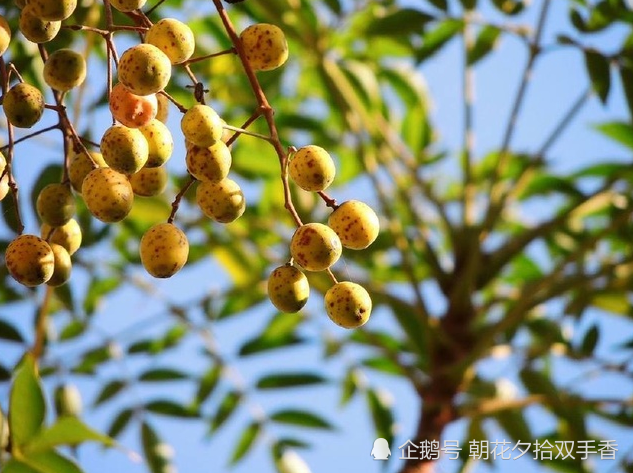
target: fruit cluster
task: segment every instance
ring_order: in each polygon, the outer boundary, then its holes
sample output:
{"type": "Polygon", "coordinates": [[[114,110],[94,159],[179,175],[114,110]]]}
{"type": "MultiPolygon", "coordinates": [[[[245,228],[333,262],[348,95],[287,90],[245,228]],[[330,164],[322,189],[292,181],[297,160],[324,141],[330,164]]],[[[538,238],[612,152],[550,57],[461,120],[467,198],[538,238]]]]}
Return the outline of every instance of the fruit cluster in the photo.
{"type": "MultiPolygon", "coordinates": [[[[174,149],[174,138],[166,124],[169,105],[173,101],[183,114],[180,123],[186,151],[185,162],[192,182],[197,182],[196,202],[203,214],[219,223],[229,223],[242,216],[247,206],[239,184],[228,177],[232,161],[230,143],[246,130],[228,126],[213,108],[205,104],[199,87],[194,94],[195,104],[185,108],[166,93],[174,67],[186,67],[196,48],[194,34],[187,24],[173,18],[164,18],[153,24],[141,10],[146,0],[110,0],[110,6],[124,13],[134,12],[132,19],[142,18],[135,30],[143,40],[124,51],[116,63],[116,82],[108,85],[108,102],[113,121],[102,135],[97,151],[89,151],[68,120],[63,103],[65,95],[84,83],[87,69],[85,58],[71,49],[58,49],[49,54],[42,45],[43,77],[55,97],[55,105],[46,104],[44,93],[15,74],[18,80],[11,86],[11,69],[3,66],[2,105],[9,127],[30,128],[37,124],[47,108],[57,111],[65,138],[70,138],[62,181],[44,186],[37,199],[36,211],[42,223],[41,236],[21,234],[9,244],[5,254],[6,265],[13,278],[27,286],[64,284],[70,278],[72,254],[81,246],[82,232],[74,217],[76,196],[81,196],[91,214],[104,223],[114,223],[123,220],[131,212],[135,196],[149,197],[161,194],[167,186],[168,176],[165,166],[174,149]]],[[[331,200],[332,213],[327,224],[299,222],[290,244],[291,261],[271,272],[267,291],[273,304],[281,311],[296,312],[305,306],[310,290],[307,278],[298,267],[308,271],[327,271],[341,256],[342,248],[364,249],[374,241],[379,231],[378,218],[369,205],[353,200],[337,205],[331,200]]],[[[172,277],[188,260],[189,246],[186,234],[173,223],[179,200],[168,221],[156,224],[142,236],[139,247],[140,259],[147,272],[158,279],[172,277]]],[[[288,57],[288,46],[282,30],[271,24],[254,24],[241,32],[232,51],[239,55],[248,71],[268,71],[283,65],[288,57]]],[[[335,163],[325,149],[311,144],[281,157],[284,186],[289,186],[287,177],[303,190],[323,194],[335,177],[335,163]]],[[[21,9],[18,28],[28,41],[40,44],[51,42],[77,7],[76,0],[15,0],[21,9]]],[[[335,283],[325,294],[325,308],[331,319],[345,328],[359,327],[368,320],[372,303],[366,290],[353,282],[337,282],[330,271],[335,283]]],[[[0,200],[16,189],[11,170],[13,150],[11,139],[6,156],[0,153],[0,200]]],[[[11,27],[0,15],[0,62],[12,42],[11,27]]],[[[116,29],[110,24],[106,36],[109,66],[116,54],[111,35],[116,29]]]]}

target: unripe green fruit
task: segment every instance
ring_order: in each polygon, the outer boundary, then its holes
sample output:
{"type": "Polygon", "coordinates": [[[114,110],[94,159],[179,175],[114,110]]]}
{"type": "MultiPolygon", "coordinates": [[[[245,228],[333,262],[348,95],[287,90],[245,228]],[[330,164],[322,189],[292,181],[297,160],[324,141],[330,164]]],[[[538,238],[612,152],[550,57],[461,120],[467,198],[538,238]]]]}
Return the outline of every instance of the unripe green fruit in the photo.
{"type": "Polygon", "coordinates": [[[330,268],[340,257],[342,252],[342,248],[340,240],[336,233],[329,227],[320,223],[309,223],[303,225],[296,230],[291,240],[290,251],[293,258],[301,267],[309,271],[320,271],[330,268]]]}
{"type": "Polygon", "coordinates": [[[363,202],[356,200],[351,200],[343,203],[331,214],[328,220],[328,224],[338,235],[344,247],[357,250],[366,248],[377,239],[379,231],[379,220],[373,209],[363,202]]]}
{"type": "Polygon", "coordinates": [[[201,181],[218,182],[226,178],[228,175],[232,161],[231,153],[225,143],[218,140],[212,146],[203,148],[193,145],[188,147],[186,155],[186,165],[189,172],[193,177],[201,181]]]}
{"type": "Polygon", "coordinates": [[[284,64],[288,58],[288,46],[283,31],[278,27],[272,24],[260,23],[248,27],[240,33],[240,37],[247,59],[254,70],[259,71],[265,71],[274,69],[284,64]]]}
{"type": "Polygon", "coordinates": [[[166,189],[168,178],[167,170],[163,167],[151,167],[153,168],[144,167],[136,173],[130,176],[130,182],[133,188],[134,194],[145,197],[150,197],[159,195],[166,189]]]}
{"type": "Polygon", "coordinates": [[[43,94],[35,87],[26,83],[19,83],[12,87],[5,95],[3,101],[3,107],[7,120],[13,125],[20,128],[30,128],[39,121],[43,113],[45,104],[43,94]]]}
{"type": "Polygon", "coordinates": [[[332,321],[341,327],[349,329],[353,328],[357,328],[365,324],[370,317],[372,306],[372,301],[367,291],[361,286],[355,283],[346,281],[337,283],[328,290],[325,295],[325,306],[327,314],[332,321]]]}
{"type": "Polygon", "coordinates": [[[6,158],[0,151],[0,202],[4,199],[8,193],[10,188],[9,183],[9,177],[8,173],[5,173],[6,167],[6,158]]]}
{"type": "Polygon", "coordinates": [[[62,21],[70,17],[77,7],[77,0],[29,0],[28,5],[32,7],[34,16],[46,21],[62,21]]]}
{"type": "Polygon", "coordinates": [[[41,236],[49,242],[49,244],[57,244],[65,248],[70,255],[72,255],[80,248],[82,240],[82,232],[78,223],[75,219],[71,219],[65,224],[58,227],[53,227],[45,223],[41,227],[41,236]]]}
{"type": "Polygon", "coordinates": [[[229,223],[240,217],[245,212],[245,200],[241,189],[237,183],[229,178],[226,178],[218,182],[201,181],[196,191],[196,202],[206,216],[220,223],[229,223]]]}
{"type": "Polygon", "coordinates": [[[110,0],[110,4],[116,9],[122,12],[131,12],[138,9],[142,8],[145,4],[147,0],[110,0]]]}
{"type": "Polygon", "coordinates": [[[54,269],[54,254],[49,244],[44,240],[34,235],[20,235],[8,244],[5,255],[5,260],[8,271],[15,280],[26,286],[33,287],[47,282],[52,276],[54,269]]]}
{"type": "Polygon", "coordinates": [[[144,267],[149,274],[157,278],[167,278],[172,276],[180,270],[185,264],[187,260],[189,251],[189,245],[186,236],[181,230],[171,223],[161,223],[153,226],[145,233],[141,239],[139,248],[141,260],[144,267]]]}
{"type": "Polygon", "coordinates": [[[157,93],[166,87],[171,77],[171,63],[168,57],[159,49],[153,45],[144,43],[131,47],[123,53],[120,59],[118,67],[118,73],[119,81],[125,85],[132,93],[143,96],[157,93]]]}
{"type": "Polygon", "coordinates": [[[72,267],[71,259],[67,250],[61,245],[54,243],[49,243],[54,255],[54,270],[52,276],[46,283],[48,286],[57,287],[66,283],[70,278],[72,267]]]}
{"type": "Polygon", "coordinates": [[[117,83],[112,89],[109,100],[110,111],[115,119],[127,127],[133,128],[137,128],[145,125],[155,118],[158,108],[158,102],[155,94],[142,96],[134,94],[126,87],[121,83],[117,83]]]}
{"type": "Polygon", "coordinates": [[[9,46],[11,38],[11,32],[10,27],[5,17],[0,15],[0,57],[5,53],[9,46]]]}
{"type": "Polygon", "coordinates": [[[292,180],[301,188],[308,191],[320,191],[324,190],[331,184],[334,179],[336,171],[334,163],[327,151],[319,146],[310,145],[300,148],[294,155],[289,164],[289,174],[292,180]]]}
{"type": "Polygon", "coordinates": [[[131,184],[126,176],[110,168],[97,168],[90,172],[84,180],[82,187],[82,194],[85,202],[90,212],[98,219],[107,223],[114,223],[122,220],[128,215],[132,208],[134,196],[131,184]]]}
{"type": "Polygon", "coordinates": [[[90,157],[85,153],[80,151],[79,153],[73,151],[70,156],[68,172],[72,187],[76,192],[81,193],[82,184],[87,174],[97,167],[108,167],[101,153],[90,151],[90,157]]]}
{"type": "Polygon", "coordinates": [[[303,308],[308,300],[310,289],[307,278],[300,270],[289,264],[275,268],[269,277],[267,286],[268,290],[268,297],[276,308],[282,312],[289,313],[293,313],[297,312],[303,308]]]}
{"type": "Polygon", "coordinates": [[[163,18],[150,27],[145,37],[146,42],[154,45],[163,51],[170,60],[172,64],[179,64],[189,59],[193,54],[195,47],[195,39],[192,31],[190,27],[184,23],[172,18],[163,18]]]}
{"type": "Polygon", "coordinates": [[[145,138],[148,144],[148,159],[144,167],[159,167],[166,163],[172,155],[174,144],[172,135],[168,127],[162,122],[155,118],[145,125],[140,127],[139,129],[145,138]]]}
{"type": "Polygon", "coordinates": [[[157,110],[156,119],[163,123],[167,123],[169,112],[169,106],[170,102],[168,98],[163,94],[158,93],[160,94],[156,94],[158,105],[157,110]]]}
{"type": "Polygon", "coordinates": [[[209,106],[200,104],[196,104],[185,113],[181,121],[181,128],[186,140],[197,146],[204,148],[210,146],[217,141],[221,139],[223,131],[223,121],[215,111],[209,106]]]}
{"type": "Polygon", "coordinates": [[[64,92],[78,86],[84,82],[86,75],[86,62],[82,55],[70,49],[64,48],[53,52],[47,59],[44,65],[43,73],[45,82],[51,87],[56,90],[64,92]]]}
{"type": "Polygon", "coordinates": [[[81,394],[78,388],[72,384],[64,384],[57,387],[54,394],[55,409],[58,416],[69,416],[78,417],[81,415],[83,408],[83,404],[81,394]]]}
{"type": "Polygon", "coordinates": [[[69,186],[57,183],[59,184],[50,184],[44,187],[38,195],[36,202],[36,208],[39,218],[45,223],[55,227],[61,226],[67,223],[73,216],[76,210],[76,206],[75,201],[69,186]]]}
{"type": "Polygon", "coordinates": [[[100,147],[101,152],[106,163],[113,169],[125,174],[132,174],[137,172],[144,166],[148,159],[149,153],[149,148],[147,140],[139,130],[121,125],[114,125],[106,130],[101,140],[100,147]]]}
{"type": "Polygon", "coordinates": [[[19,23],[19,29],[27,40],[39,44],[48,42],[56,37],[61,27],[61,21],[46,21],[39,18],[33,13],[33,9],[31,5],[27,4],[20,12],[19,23]]]}

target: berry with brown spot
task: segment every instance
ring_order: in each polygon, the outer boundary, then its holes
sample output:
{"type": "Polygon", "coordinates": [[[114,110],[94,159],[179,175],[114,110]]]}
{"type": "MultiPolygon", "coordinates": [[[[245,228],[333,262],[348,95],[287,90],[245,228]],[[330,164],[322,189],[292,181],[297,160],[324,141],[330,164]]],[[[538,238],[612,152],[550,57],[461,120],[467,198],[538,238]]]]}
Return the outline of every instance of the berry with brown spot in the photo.
{"type": "Polygon", "coordinates": [[[185,234],[177,227],[173,224],[169,223],[161,223],[153,226],[145,233],[141,239],[139,249],[141,261],[144,267],[149,274],[157,278],[169,278],[178,272],[185,264],[187,260],[189,251],[189,245],[185,234]]]}
{"type": "Polygon", "coordinates": [[[9,89],[4,96],[3,103],[3,107],[7,120],[13,125],[20,128],[30,128],[39,121],[43,113],[45,104],[43,94],[35,87],[26,83],[19,83],[9,89]]]}
{"type": "Polygon", "coordinates": [[[150,197],[159,195],[166,189],[168,178],[167,170],[163,167],[151,167],[153,168],[144,167],[136,173],[130,176],[130,182],[135,195],[146,197],[150,197]]]}
{"type": "Polygon", "coordinates": [[[33,8],[29,3],[20,11],[19,22],[19,29],[27,40],[39,44],[48,42],[56,37],[61,27],[61,21],[46,21],[39,18],[33,13],[33,8]]]}
{"type": "Polygon", "coordinates": [[[223,130],[223,121],[214,109],[206,105],[196,104],[188,110],[183,116],[181,120],[181,128],[186,140],[197,146],[205,148],[210,146],[222,138],[223,130]]]}
{"type": "Polygon", "coordinates": [[[160,20],[150,27],[145,37],[146,42],[154,45],[163,51],[170,60],[172,64],[179,64],[184,62],[192,56],[195,48],[195,37],[190,27],[184,23],[172,18],[165,18],[160,20]]]}
{"type": "Polygon", "coordinates": [[[167,162],[171,156],[174,148],[174,143],[172,135],[168,127],[162,122],[154,118],[147,124],[139,128],[146,140],[148,144],[148,159],[144,167],[157,167],[161,166],[167,162]]]}
{"type": "Polygon", "coordinates": [[[219,182],[227,177],[232,163],[232,159],[230,151],[224,142],[218,140],[214,144],[209,147],[200,147],[193,145],[187,147],[186,160],[186,165],[189,172],[194,178],[202,181],[219,182]]]}
{"type": "Polygon", "coordinates": [[[285,63],[288,58],[288,45],[283,31],[278,27],[274,25],[265,23],[250,25],[239,35],[248,61],[252,68],[257,71],[265,71],[272,70],[279,67],[285,63]]]}
{"type": "Polygon", "coordinates": [[[122,12],[131,12],[138,9],[142,8],[145,4],[147,0],[109,0],[112,7],[122,12]]]}
{"type": "Polygon", "coordinates": [[[103,222],[110,223],[121,221],[128,215],[132,208],[134,196],[132,187],[126,175],[110,168],[97,168],[90,172],[83,181],[82,190],[82,195],[87,206],[92,215],[103,222]]]}
{"type": "Polygon", "coordinates": [[[301,267],[309,271],[322,271],[328,269],[341,258],[342,248],[340,240],[337,234],[329,227],[320,223],[309,223],[301,226],[295,231],[291,240],[290,251],[293,258],[301,267]]]}
{"type": "Polygon", "coordinates": [[[361,285],[351,282],[346,281],[337,283],[327,291],[324,298],[326,311],[329,317],[333,322],[342,327],[348,329],[357,328],[365,324],[368,320],[370,316],[372,308],[372,301],[367,291],[361,285]]]}
{"type": "Polygon", "coordinates": [[[296,313],[304,307],[309,297],[310,289],[307,277],[297,268],[289,264],[278,267],[273,270],[268,279],[267,288],[268,297],[276,308],[282,312],[289,313],[296,313]]]}
{"type": "Polygon", "coordinates": [[[48,286],[57,287],[66,283],[70,278],[72,267],[71,259],[67,250],[61,245],[54,243],[49,243],[54,255],[54,270],[52,276],[46,283],[48,286]]]}
{"type": "Polygon", "coordinates": [[[68,251],[69,255],[72,255],[80,248],[82,240],[82,232],[78,223],[75,219],[71,219],[65,224],[58,227],[53,227],[45,223],[41,227],[41,236],[51,244],[55,243],[62,246],[68,251]]]}
{"type": "Polygon", "coordinates": [[[54,268],[54,256],[53,251],[48,243],[44,240],[34,235],[25,234],[19,236],[9,243],[5,253],[5,262],[8,270],[12,277],[18,282],[29,287],[33,287],[47,282],[53,274],[54,268]]]}
{"type": "Polygon", "coordinates": [[[69,163],[68,172],[72,187],[76,192],[81,193],[83,181],[89,172],[98,167],[107,167],[107,163],[105,161],[102,154],[98,152],[90,151],[90,157],[83,151],[76,152],[72,151],[69,158],[69,163]]]}
{"type": "Polygon", "coordinates": [[[119,81],[125,85],[132,93],[143,96],[157,93],[166,87],[171,77],[171,63],[169,59],[162,51],[152,44],[143,43],[133,46],[125,51],[120,58],[118,68],[118,75],[119,81]]]}
{"type": "Polygon", "coordinates": [[[125,174],[132,174],[137,172],[146,164],[149,154],[149,145],[142,132],[136,129],[117,124],[112,126],[105,131],[100,143],[100,149],[106,163],[115,170],[125,174]]]}
{"type": "Polygon", "coordinates": [[[62,21],[70,17],[77,7],[77,0],[29,0],[28,4],[32,9],[34,15],[44,21],[62,21]]]}
{"type": "Polygon", "coordinates": [[[356,200],[349,200],[337,207],[328,219],[328,224],[338,235],[344,247],[356,250],[365,249],[375,241],[379,233],[379,220],[372,208],[363,202],[356,200]]]}
{"type": "Polygon", "coordinates": [[[67,91],[82,84],[86,77],[86,61],[82,55],[68,48],[64,48],[53,52],[47,59],[44,65],[43,74],[45,82],[54,89],[63,92],[67,91]]]}
{"type": "Polygon", "coordinates": [[[11,32],[10,27],[7,21],[4,16],[0,15],[0,57],[4,54],[8,48],[11,40],[11,32]]]}
{"type": "Polygon", "coordinates": [[[118,83],[113,86],[109,100],[109,107],[114,119],[127,127],[136,128],[146,125],[157,116],[158,104],[156,94],[144,95],[143,96],[134,94],[125,86],[121,83],[118,83]]]}
{"type": "Polygon", "coordinates": [[[67,223],[73,216],[76,210],[76,205],[74,197],[68,185],[57,183],[46,185],[39,193],[36,202],[36,211],[41,221],[53,227],[61,226],[67,223]]]}
{"type": "Polygon", "coordinates": [[[294,154],[289,164],[289,174],[292,180],[301,188],[308,191],[323,191],[331,184],[334,179],[336,171],[334,163],[328,152],[324,149],[315,145],[309,145],[301,148],[294,154]]]}
{"type": "Polygon", "coordinates": [[[245,210],[245,200],[241,189],[237,183],[229,178],[226,178],[218,182],[202,181],[198,186],[196,192],[196,202],[205,215],[220,223],[228,223],[232,222],[241,216],[245,210]]]}

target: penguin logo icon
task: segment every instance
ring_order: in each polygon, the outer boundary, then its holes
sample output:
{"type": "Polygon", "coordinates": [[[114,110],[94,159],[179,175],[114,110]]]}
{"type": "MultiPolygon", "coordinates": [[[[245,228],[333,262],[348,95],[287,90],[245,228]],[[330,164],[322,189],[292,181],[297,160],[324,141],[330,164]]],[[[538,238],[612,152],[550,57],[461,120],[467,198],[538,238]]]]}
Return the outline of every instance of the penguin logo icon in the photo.
{"type": "Polygon", "coordinates": [[[377,438],[374,442],[372,450],[370,455],[374,457],[374,460],[388,460],[388,458],[391,454],[390,450],[389,445],[386,439],[382,438],[377,438]]]}

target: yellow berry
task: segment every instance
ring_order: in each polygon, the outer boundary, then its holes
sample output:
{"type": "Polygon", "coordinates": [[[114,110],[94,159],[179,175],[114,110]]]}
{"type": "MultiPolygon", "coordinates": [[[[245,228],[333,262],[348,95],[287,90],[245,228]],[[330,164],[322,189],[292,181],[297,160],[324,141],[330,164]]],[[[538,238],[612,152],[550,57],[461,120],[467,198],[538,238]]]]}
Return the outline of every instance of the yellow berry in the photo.
{"type": "Polygon", "coordinates": [[[100,147],[101,152],[106,163],[115,170],[125,174],[132,174],[139,171],[147,162],[149,154],[149,146],[147,141],[141,132],[137,129],[131,128],[121,125],[114,125],[106,130],[101,140],[100,147]]]}
{"type": "Polygon", "coordinates": [[[196,104],[185,113],[181,121],[181,128],[186,140],[200,147],[207,147],[221,139],[223,131],[223,121],[215,111],[209,106],[200,104],[196,104]]]}
{"type": "Polygon", "coordinates": [[[47,282],[52,276],[54,269],[54,256],[53,251],[48,243],[42,239],[34,235],[21,235],[11,241],[6,250],[5,257],[5,261],[8,271],[15,280],[26,286],[33,287],[47,282]]]}
{"type": "Polygon", "coordinates": [[[109,100],[109,106],[114,119],[127,127],[136,128],[143,126],[147,124],[156,117],[158,106],[158,102],[155,94],[145,95],[137,95],[133,93],[121,83],[117,83],[112,89],[109,100]]]}
{"type": "Polygon", "coordinates": [[[168,98],[163,94],[156,94],[158,104],[157,109],[156,119],[163,123],[167,123],[169,112],[169,106],[170,102],[168,98]]]}
{"type": "Polygon", "coordinates": [[[311,145],[300,148],[294,155],[289,164],[289,174],[292,180],[301,188],[308,191],[320,191],[324,190],[331,184],[334,179],[336,171],[334,163],[331,157],[327,151],[319,146],[311,145]]]}
{"type": "Polygon", "coordinates": [[[61,21],[48,21],[38,18],[33,12],[33,8],[29,3],[20,11],[19,24],[19,28],[26,39],[34,43],[45,43],[50,41],[56,37],[61,27],[61,21]]]}
{"type": "Polygon", "coordinates": [[[0,16],[0,57],[5,53],[9,46],[11,38],[11,31],[8,23],[4,16],[0,16]]]}
{"type": "Polygon", "coordinates": [[[20,128],[30,128],[39,121],[43,113],[45,104],[43,94],[35,87],[26,83],[19,83],[12,87],[5,95],[3,101],[3,107],[7,120],[13,125],[20,128]]]}
{"type": "Polygon", "coordinates": [[[303,308],[308,300],[310,289],[307,277],[298,269],[288,264],[275,268],[269,277],[267,286],[268,290],[268,297],[276,308],[282,312],[289,313],[293,313],[297,312],[303,308]]]}
{"type": "Polygon", "coordinates": [[[229,172],[232,161],[231,153],[225,143],[221,141],[217,141],[209,147],[200,147],[193,145],[188,147],[186,154],[186,163],[189,173],[195,178],[203,181],[218,182],[226,178],[229,172]]]}
{"type": "Polygon", "coordinates": [[[172,64],[179,64],[189,59],[193,54],[195,47],[195,40],[194,35],[190,27],[182,22],[172,18],[164,18],[151,26],[147,33],[145,38],[146,42],[154,45],[163,51],[170,60],[172,64]]]}
{"type": "Polygon", "coordinates": [[[196,202],[205,215],[221,223],[229,223],[240,217],[245,212],[245,200],[241,189],[237,183],[229,178],[226,178],[218,182],[201,181],[196,191],[196,202]]]}
{"type": "Polygon", "coordinates": [[[365,324],[368,320],[370,316],[372,308],[372,301],[367,291],[361,285],[351,282],[346,281],[337,283],[327,291],[324,298],[326,311],[330,319],[339,326],[350,329],[359,327],[365,324]]]}
{"type": "Polygon", "coordinates": [[[49,243],[54,255],[54,270],[51,277],[46,284],[53,287],[57,287],[66,283],[70,278],[72,267],[71,259],[67,250],[61,245],[53,243],[49,243]]]}
{"type": "Polygon", "coordinates": [[[328,224],[338,235],[344,247],[357,250],[366,248],[377,239],[379,231],[379,220],[372,208],[363,202],[356,200],[351,200],[345,202],[335,209],[333,213],[329,216],[328,224]]]}
{"type": "Polygon", "coordinates": [[[0,201],[4,199],[8,193],[10,189],[9,184],[9,176],[6,172],[6,159],[4,155],[0,152],[0,201]]]}
{"type": "Polygon", "coordinates": [[[138,9],[142,8],[145,4],[147,0],[109,0],[112,7],[122,12],[131,12],[138,9]]]}
{"type": "Polygon", "coordinates": [[[134,195],[129,179],[125,175],[110,168],[97,168],[90,172],[83,181],[82,190],[82,194],[85,202],[91,214],[101,221],[108,223],[113,223],[123,220],[129,213],[132,207],[134,195]]]}
{"type": "Polygon", "coordinates": [[[45,223],[54,227],[65,225],[75,214],[76,206],[75,201],[69,186],[57,183],[48,185],[43,188],[38,195],[36,202],[36,208],[39,218],[45,223]]]}
{"type": "Polygon", "coordinates": [[[41,236],[51,244],[55,243],[65,248],[70,255],[72,255],[78,250],[81,245],[82,239],[82,232],[78,222],[74,219],[70,219],[66,224],[57,227],[53,227],[45,223],[41,227],[41,236]]]}
{"type": "Polygon", "coordinates": [[[121,56],[118,67],[118,73],[119,81],[125,85],[131,92],[137,95],[148,95],[156,93],[164,89],[167,85],[171,76],[171,63],[168,57],[159,49],[153,45],[144,43],[132,47],[126,50],[121,56]]]}
{"type": "Polygon", "coordinates": [[[278,27],[272,24],[260,23],[248,27],[240,33],[240,37],[247,59],[255,71],[265,71],[274,69],[279,67],[285,63],[288,57],[288,46],[283,31],[278,27]]]}
{"type": "Polygon", "coordinates": [[[108,167],[101,153],[90,151],[90,157],[83,151],[76,152],[72,150],[69,160],[69,165],[68,172],[72,187],[76,192],[81,193],[81,190],[83,182],[88,173],[97,167],[108,167]]]}
{"type": "Polygon", "coordinates": [[[32,7],[34,16],[46,21],[62,21],[70,17],[77,7],[77,0],[29,0],[28,5],[32,7]]]}
{"type": "Polygon", "coordinates": [[[43,73],[45,82],[51,87],[56,90],[64,92],[78,86],[84,82],[86,75],[86,62],[82,55],[70,49],[65,48],[53,52],[47,59],[44,65],[43,73]]]}
{"type": "Polygon", "coordinates": [[[329,227],[320,223],[309,223],[303,225],[296,230],[291,240],[290,251],[293,258],[300,266],[309,271],[320,271],[330,268],[340,257],[342,252],[342,248],[340,240],[336,233],[329,227]]]}
{"type": "Polygon", "coordinates": [[[155,118],[145,125],[140,127],[139,129],[145,138],[148,144],[148,159],[144,167],[157,167],[161,166],[167,162],[171,156],[174,146],[173,138],[169,129],[164,123],[155,118]]]}
{"type": "Polygon", "coordinates": [[[157,278],[167,278],[172,276],[180,270],[185,264],[187,260],[189,251],[189,245],[186,236],[181,230],[171,223],[161,223],[153,226],[145,233],[141,239],[139,250],[142,264],[148,273],[157,278]]]}
{"type": "Polygon", "coordinates": [[[148,197],[160,195],[165,189],[167,185],[168,177],[167,170],[163,167],[153,167],[151,168],[145,167],[130,176],[130,182],[133,188],[134,194],[144,197],[148,197]]]}

